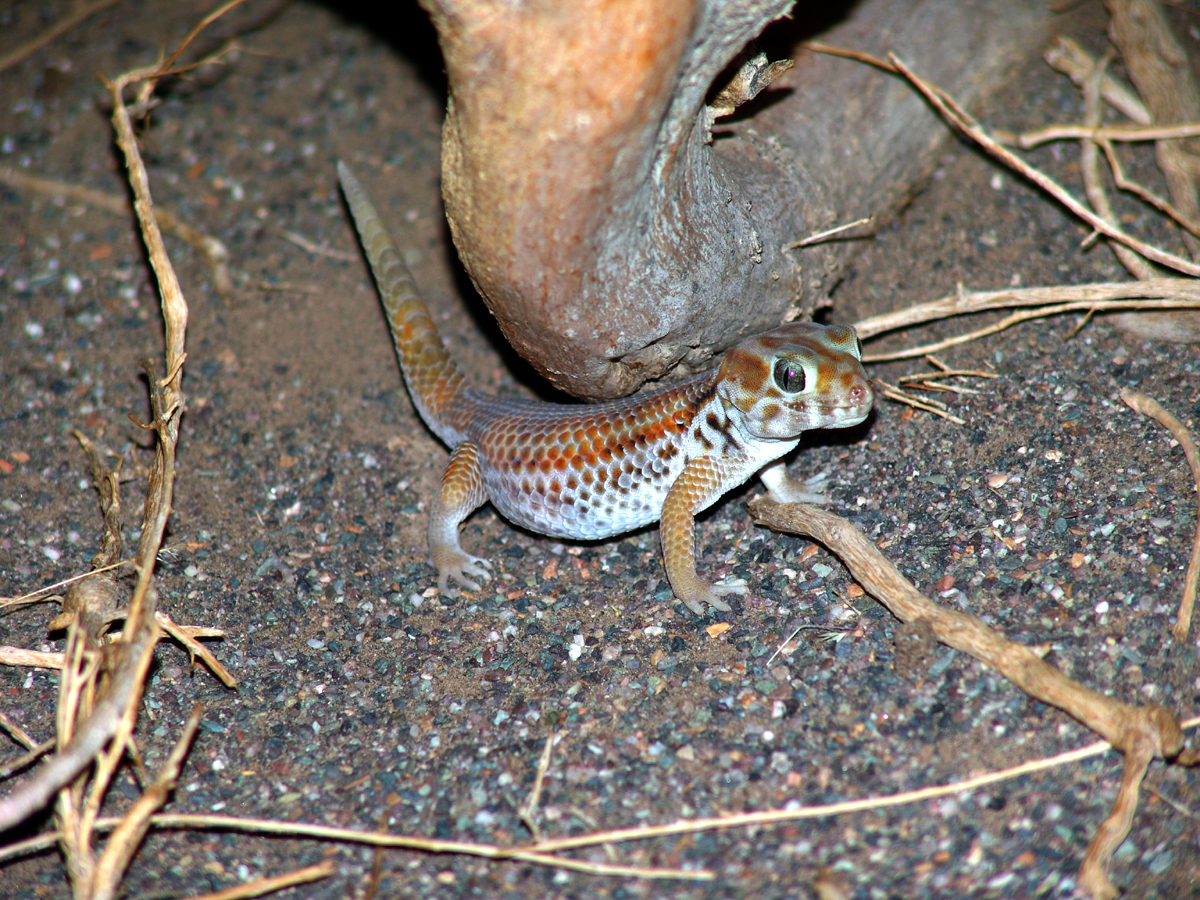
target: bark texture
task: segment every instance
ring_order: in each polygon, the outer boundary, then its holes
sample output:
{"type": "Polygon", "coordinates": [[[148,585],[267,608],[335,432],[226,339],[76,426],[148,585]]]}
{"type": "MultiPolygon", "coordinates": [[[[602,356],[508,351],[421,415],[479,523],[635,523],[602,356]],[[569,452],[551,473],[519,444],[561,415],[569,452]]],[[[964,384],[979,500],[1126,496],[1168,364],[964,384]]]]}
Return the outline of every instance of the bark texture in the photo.
{"type": "Polygon", "coordinates": [[[795,307],[807,314],[820,305],[849,257],[846,244],[785,252],[784,245],[824,228],[871,213],[879,221],[908,197],[948,133],[909,88],[880,71],[786,46],[809,37],[882,54],[892,50],[968,102],[978,99],[1013,62],[1038,49],[1045,18],[1033,0],[871,0],[847,7],[832,29],[805,31],[806,5],[795,8],[796,21],[772,36],[799,64],[728,125],[705,103],[712,86],[752,39],[792,8],[791,0],[422,0],[439,34],[451,93],[443,138],[444,195],[451,231],[466,269],[512,345],[558,388],[593,400],[623,395],[681,363],[692,370],[740,338],[776,325],[795,307]]]}

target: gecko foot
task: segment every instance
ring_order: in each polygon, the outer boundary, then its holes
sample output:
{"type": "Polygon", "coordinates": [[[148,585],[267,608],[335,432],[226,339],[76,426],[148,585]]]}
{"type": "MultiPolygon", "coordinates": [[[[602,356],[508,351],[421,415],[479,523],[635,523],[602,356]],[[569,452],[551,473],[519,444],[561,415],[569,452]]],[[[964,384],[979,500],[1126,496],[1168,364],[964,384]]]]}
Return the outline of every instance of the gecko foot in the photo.
{"type": "Polygon", "coordinates": [[[448,580],[452,578],[468,590],[477,591],[481,589],[481,585],[468,576],[474,576],[485,581],[491,578],[491,563],[486,559],[475,557],[458,548],[441,548],[431,555],[431,562],[438,572],[438,588],[440,593],[448,594],[448,580]]]}
{"type": "Polygon", "coordinates": [[[735,594],[745,594],[749,591],[744,580],[735,577],[710,585],[701,583],[685,596],[677,595],[681,601],[694,613],[699,616],[703,616],[707,611],[703,604],[707,604],[717,610],[731,613],[732,609],[729,604],[719,598],[724,595],[735,594]]]}
{"type": "Polygon", "coordinates": [[[827,472],[818,473],[805,480],[792,479],[781,464],[763,471],[761,478],[772,499],[780,503],[800,503],[825,504],[830,501],[825,492],[829,476],[827,472]]]}

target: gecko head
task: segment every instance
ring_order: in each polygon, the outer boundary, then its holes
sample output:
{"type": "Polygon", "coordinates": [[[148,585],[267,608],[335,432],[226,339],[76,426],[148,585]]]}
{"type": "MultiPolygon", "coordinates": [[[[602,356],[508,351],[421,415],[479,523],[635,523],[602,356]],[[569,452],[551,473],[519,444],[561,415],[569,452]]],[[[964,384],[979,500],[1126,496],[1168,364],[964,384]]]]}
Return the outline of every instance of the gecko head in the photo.
{"type": "Polygon", "coordinates": [[[742,342],[729,352],[719,368],[717,389],[730,416],[737,419],[745,433],[763,439],[792,439],[810,429],[848,427],[864,421],[874,403],[874,391],[861,365],[861,349],[855,330],[849,326],[791,323],[742,342]]]}

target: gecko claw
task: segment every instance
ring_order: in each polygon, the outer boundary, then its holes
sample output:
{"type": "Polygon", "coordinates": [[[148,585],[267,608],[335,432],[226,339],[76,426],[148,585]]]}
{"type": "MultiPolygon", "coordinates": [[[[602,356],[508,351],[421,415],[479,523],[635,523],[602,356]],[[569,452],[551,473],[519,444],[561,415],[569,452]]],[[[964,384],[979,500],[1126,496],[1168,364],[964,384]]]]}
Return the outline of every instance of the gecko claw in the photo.
{"type": "Polygon", "coordinates": [[[439,553],[440,558],[432,562],[439,573],[437,578],[438,589],[441,594],[449,594],[448,580],[452,578],[461,585],[464,589],[477,592],[481,590],[481,585],[468,576],[474,576],[484,581],[491,579],[491,563],[485,559],[472,556],[458,549],[455,553],[439,553]]]}
{"type": "Polygon", "coordinates": [[[745,594],[749,591],[745,582],[739,578],[731,578],[724,581],[709,585],[701,585],[687,596],[677,596],[690,610],[698,616],[704,616],[708,611],[703,604],[723,612],[732,612],[732,606],[719,598],[724,595],[735,594],[745,594]]]}

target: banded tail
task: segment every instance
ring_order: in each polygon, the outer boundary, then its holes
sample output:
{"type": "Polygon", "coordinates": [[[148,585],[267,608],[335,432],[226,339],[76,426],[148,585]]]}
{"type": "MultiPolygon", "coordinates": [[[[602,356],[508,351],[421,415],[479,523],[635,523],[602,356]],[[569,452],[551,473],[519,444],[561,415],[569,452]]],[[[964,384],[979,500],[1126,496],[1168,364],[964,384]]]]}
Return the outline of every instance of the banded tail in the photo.
{"type": "Polygon", "coordinates": [[[467,389],[466,380],[446,350],[411,273],[358,180],[348,167],[339,160],[337,164],[339,179],[379,291],[393,338],[394,344],[410,394],[423,419],[442,440],[452,447],[461,440],[454,425],[447,420],[448,405],[467,389]]]}

